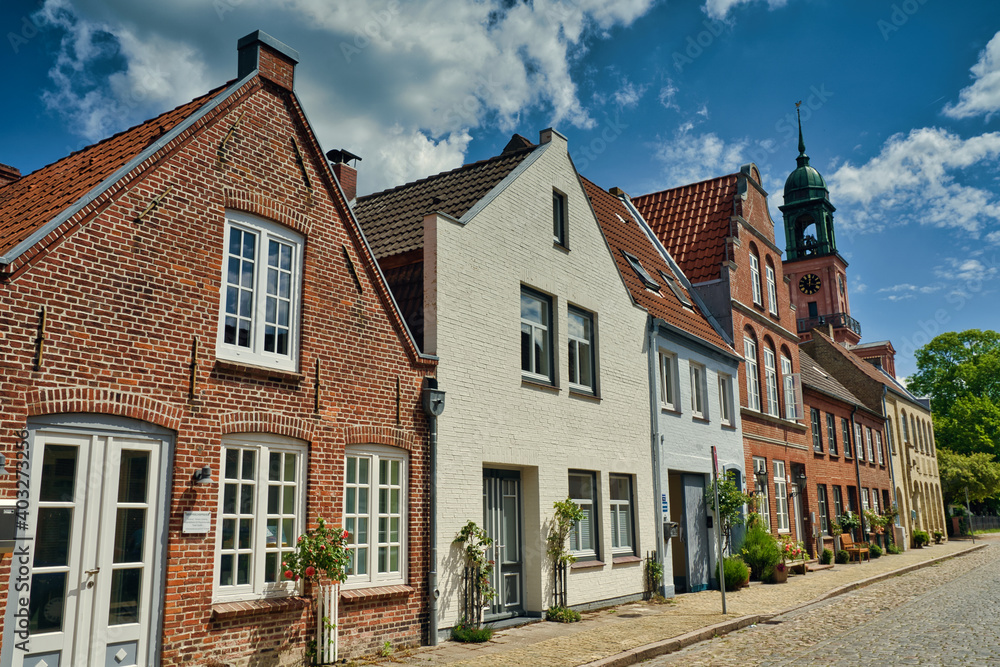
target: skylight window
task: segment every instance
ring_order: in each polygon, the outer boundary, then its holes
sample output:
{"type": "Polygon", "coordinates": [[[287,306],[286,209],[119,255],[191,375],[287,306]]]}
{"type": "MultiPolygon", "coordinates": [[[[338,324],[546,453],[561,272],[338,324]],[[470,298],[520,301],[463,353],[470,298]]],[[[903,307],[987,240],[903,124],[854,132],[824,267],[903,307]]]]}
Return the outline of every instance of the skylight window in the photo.
{"type": "Polygon", "coordinates": [[[693,308],[693,303],[680,288],[674,276],[667,273],[659,269],[659,273],[674,294],[682,304],[684,306],[688,308],[693,308]]]}
{"type": "Polygon", "coordinates": [[[637,257],[623,250],[622,253],[635,273],[640,277],[645,287],[656,292],[660,290],[660,286],[645,269],[637,257]]]}

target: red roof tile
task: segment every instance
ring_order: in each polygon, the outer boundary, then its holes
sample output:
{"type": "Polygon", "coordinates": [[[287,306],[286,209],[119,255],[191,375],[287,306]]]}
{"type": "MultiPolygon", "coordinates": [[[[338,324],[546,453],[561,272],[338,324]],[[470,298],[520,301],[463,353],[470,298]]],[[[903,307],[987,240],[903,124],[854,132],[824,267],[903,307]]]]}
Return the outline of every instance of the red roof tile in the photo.
{"type": "Polygon", "coordinates": [[[662,255],[622,201],[586,179],[582,178],[585,188],[605,237],[610,247],[619,271],[636,304],[651,314],[717,347],[735,354],[701,312],[681,280],[676,280],[677,287],[688,300],[694,302],[690,308],[684,306],[667,284],[660,271],[674,278],[674,273],[666,259],[662,255]],[[630,266],[622,251],[628,252],[639,260],[644,268],[661,287],[658,293],[647,289],[643,281],[630,266]]]}
{"type": "Polygon", "coordinates": [[[529,142],[521,148],[516,147],[518,135],[514,136],[505,152],[493,158],[465,165],[459,168],[378,193],[360,197],[354,210],[375,256],[379,259],[423,248],[423,217],[429,213],[440,212],[459,219],[519,165],[536,147],[529,142]]]}
{"type": "Polygon", "coordinates": [[[61,212],[74,204],[109,176],[125,165],[160,137],[174,128],[226,88],[223,86],[159,116],[73,153],[14,182],[0,188],[0,256],[30,237],[32,233],[53,219],[61,212]]]}
{"type": "Polygon", "coordinates": [[[737,190],[737,173],[634,198],[632,202],[674,259],[681,267],[693,284],[721,278],[721,264],[725,261],[726,239],[730,234],[730,219],[733,215],[737,190]]]}

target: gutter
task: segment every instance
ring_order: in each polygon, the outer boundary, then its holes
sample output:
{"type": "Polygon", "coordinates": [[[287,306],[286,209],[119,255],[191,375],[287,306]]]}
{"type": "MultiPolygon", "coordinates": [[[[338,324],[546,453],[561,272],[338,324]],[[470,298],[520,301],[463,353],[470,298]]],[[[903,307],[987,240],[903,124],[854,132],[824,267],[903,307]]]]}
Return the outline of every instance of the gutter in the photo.
{"type": "Polygon", "coordinates": [[[428,504],[429,526],[429,555],[427,589],[429,611],[428,646],[438,646],[438,599],[440,595],[437,580],[437,549],[436,502],[437,440],[437,417],[443,413],[445,402],[445,392],[438,389],[437,378],[426,377],[422,393],[422,404],[428,419],[429,435],[429,450],[428,454],[429,478],[428,504]]]}
{"type": "Polygon", "coordinates": [[[664,524],[670,517],[663,517],[662,504],[658,506],[664,496],[660,458],[660,445],[662,436],[659,431],[659,422],[656,341],[658,322],[656,318],[649,316],[647,333],[648,357],[648,367],[650,386],[649,395],[650,399],[651,445],[654,503],[653,502],[654,534],[658,536],[656,552],[656,558],[663,573],[659,588],[659,594],[667,598],[667,586],[666,582],[667,572],[666,554],[669,537],[664,524]]]}

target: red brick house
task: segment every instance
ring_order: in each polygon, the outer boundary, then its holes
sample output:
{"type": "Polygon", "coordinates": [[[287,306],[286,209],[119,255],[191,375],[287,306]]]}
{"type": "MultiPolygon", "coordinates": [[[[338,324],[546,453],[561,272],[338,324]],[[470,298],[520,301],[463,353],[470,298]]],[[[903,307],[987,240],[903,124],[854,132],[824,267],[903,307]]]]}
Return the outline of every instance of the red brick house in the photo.
{"type": "MultiPolygon", "coordinates": [[[[810,430],[813,458],[809,465],[810,473],[815,482],[807,511],[815,513],[818,539],[817,551],[834,548],[830,524],[847,511],[861,513],[868,508],[882,514],[892,507],[893,498],[888,441],[884,432],[885,419],[880,411],[870,408],[804,350],[800,349],[800,365],[806,417],[810,430]]],[[[870,536],[860,528],[853,535],[855,540],[868,541],[870,536]]]]}
{"type": "Polygon", "coordinates": [[[634,198],[633,202],[669,252],[674,257],[737,350],[743,353],[744,363],[739,379],[740,409],[748,487],[759,495],[759,509],[772,532],[803,539],[812,534],[808,511],[811,501],[809,465],[812,461],[812,450],[802,412],[796,320],[782,268],[781,251],[775,244],[774,226],[756,165],[750,164],[733,174],[634,198]]]}
{"type": "Polygon", "coordinates": [[[298,664],[316,625],[304,590],[282,576],[281,562],[300,534],[320,517],[351,530],[353,563],[340,600],[341,652],[358,655],[382,646],[418,644],[426,630],[427,420],[421,408],[422,384],[436,367],[414,344],[346,201],[355,195],[337,181],[293,92],[296,52],[260,31],[239,40],[239,78],[179,107],[22,177],[12,171],[0,189],[0,391],[0,449],[9,463],[0,491],[7,503],[28,502],[16,549],[0,566],[4,665],[298,664]]]}

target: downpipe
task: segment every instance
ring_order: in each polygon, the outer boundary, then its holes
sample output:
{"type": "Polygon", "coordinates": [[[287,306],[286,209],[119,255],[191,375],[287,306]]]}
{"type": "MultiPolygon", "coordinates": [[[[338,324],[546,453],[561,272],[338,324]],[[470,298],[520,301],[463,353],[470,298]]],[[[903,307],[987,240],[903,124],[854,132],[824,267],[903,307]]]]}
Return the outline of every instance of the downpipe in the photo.
{"type": "Polygon", "coordinates": [[[440,594],[438,588],[436,527],[436,481],[437,459],[437,417],[443,413],[445,402],[445,392],[438,389],[438,384],[436,378],[427,377],[422,391],[422,406],[428,418],[429,436],[429,486],[428,501],[429,523],[428,537],[429,541],[428,592],[429,608],[428,646],[438,646],[438,601],[440,594]]]}

